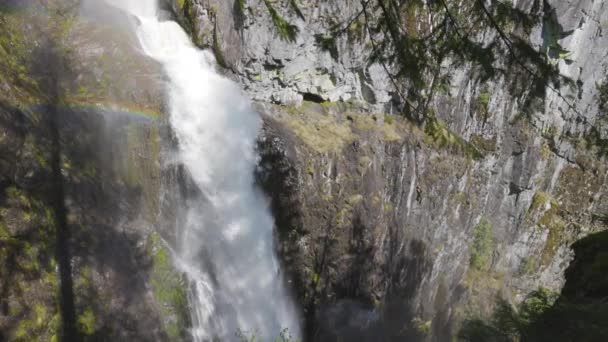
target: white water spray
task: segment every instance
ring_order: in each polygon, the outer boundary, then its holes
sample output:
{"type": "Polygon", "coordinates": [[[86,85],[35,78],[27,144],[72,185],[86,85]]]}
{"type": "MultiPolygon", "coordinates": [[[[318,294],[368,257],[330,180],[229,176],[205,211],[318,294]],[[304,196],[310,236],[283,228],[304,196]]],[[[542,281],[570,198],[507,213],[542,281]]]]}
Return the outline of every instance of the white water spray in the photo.
{"type": "Polygon", "coordinates": [[[179,142],[179,157],[206,198],[206,202],[190,208],[180,233],[182,240],[178,250],[179,265],[188,276],[191,283],[190,296],[193,324],[193,337],[195,341],[207,341],[217,338],[223,341],[236,339],[235,333],[239,330],[255,334],[257,341],[272,341],[284,329],[288,329],[292,337],[299,338],[299,326],[296,310],[284,287],[273,245],[273,220],[264,197],[254,186],[254,169],[256,164],[255,143],[261,122],[240,90],[235,84],[215,73],[213,56],[197,49],[183,30],[173,21],[158,21],[155,0],[109,0],[120,7],[139,17],[138,37],[145,52],[163,65],[169,78],[168,95],[170,103],[170,122],[179,142]]]}

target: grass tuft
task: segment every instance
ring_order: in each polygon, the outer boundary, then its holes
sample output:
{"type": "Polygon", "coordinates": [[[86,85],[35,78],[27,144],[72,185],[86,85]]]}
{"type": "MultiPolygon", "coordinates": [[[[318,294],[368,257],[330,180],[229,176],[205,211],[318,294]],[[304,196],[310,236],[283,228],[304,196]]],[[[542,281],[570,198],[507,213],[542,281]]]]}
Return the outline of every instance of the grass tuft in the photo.
{"type": "Polygon", "coordinates": [[[298,27],[289,23],[289,22],[282,17],[272,5],[269,0],[263,0],[266,6],[273,21],[275,27],[281,39],[291,42],[295,42],[299,31],[298,27]]]}

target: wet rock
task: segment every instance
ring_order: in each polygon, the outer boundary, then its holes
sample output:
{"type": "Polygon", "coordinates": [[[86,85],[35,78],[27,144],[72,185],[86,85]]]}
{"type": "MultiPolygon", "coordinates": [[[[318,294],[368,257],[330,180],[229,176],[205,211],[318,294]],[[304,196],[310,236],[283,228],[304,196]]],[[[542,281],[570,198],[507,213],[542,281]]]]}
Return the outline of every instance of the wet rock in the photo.
{"type": "MultiPolygon", "coordinates": [[[[513,156],[511,144],[497,146],[497,150],[477,159],[463,149],[441,144],[416,127],[400,119],[388,123],[372,119],[373,115],[355,107],[338,104],[317,104],[305,102],[299,109],[260,104],[257,109],[265,115],[265,129],[259,144],[261,156],[259,180],[271,197],[285,269],[292,277],[294,289],[304,309],[309,337],[313,340],[344,338],[353,333],[374,335],[378,325],[373,324],[363,332],[346,328],[359,319],[358,309],[350,316],[340,309],[344,301],[354,301],[379,317],[378,323],[388,340],[408,338],[442,341],[450,337],[460,321],[474,312],[484,315],[491,313],[495,297],[499,293],[516,302],[539,287],[559,290],[564,283],[564,271],[572,257],[571,243],[592,232],[608,228],[597,216],[606,209],[599,203],[580,200],[576,206],[570,201],[587,192],[602,196],[608,189],[602,183],[606,176],[606,164],[600,161],[592,165],[603,170],[596,173],[561,164],[561,157],[545,154],[529,140],[520,154],[513,156]],[[487,222],[487,250],[478,251],[477,231],[481,221],[487,222]],[[327,314],[341,321],[344,327],[327,328],[331,320],[317,318],[327,314]],[[484,263],[472,262],[473,253],[487,255],[484,263]]],[[[579,158],[588,152],[577,151],[579,158]]]]}
{"type": "Polygon", "coordinates": [[[208,34],[202,40],[195,33],[195,40],[203,47],[211,48],[225,60],[226,67],[236,74],[241,82],[254,99],[273,103],[294,104],[294,97],[284,96],[285,92],[304,94],[313,94],[323,101],[367,100],[365,96],[375,98],[374,103],[381,109],[391,101],[389,80],[383,68],[375,63],[369,64],[370,42],[360,23],[352,23],[352,34],[335,37],[328,35],[337,23],[347,23],[361,11],[360,2],[326,1],[298,1],[296,10],[289,1],[273,2],[261,0],[243,1],[244,6],[242,10],[237,7],[238,1],[196,0],[189,1],[193,7],[201,7],[211,15],[198,15],[190,11],[186,17],[175,1],[167,0],[187,28],[190,22],[200,22],[194,29],[208,32],[208,17],[213,22],[214,32],[210,38],[208,34]],[[293,40],[284,38],[274,22],[267,3],[289,24],[297,27],[297,34],[293,40]],[[360,78],[361,73],[369,76],[364,80],[360,78]]]}

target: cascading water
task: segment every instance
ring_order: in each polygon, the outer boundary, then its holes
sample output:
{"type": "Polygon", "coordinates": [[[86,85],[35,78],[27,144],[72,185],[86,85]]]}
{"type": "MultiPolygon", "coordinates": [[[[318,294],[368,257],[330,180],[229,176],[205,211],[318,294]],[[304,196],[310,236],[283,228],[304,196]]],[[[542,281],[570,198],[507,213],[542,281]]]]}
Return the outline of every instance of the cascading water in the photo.
{"type": "Polygon", "coordinates": [[[193,330],[192,334],[195,341],[222,340],[235,340],[237,330],[256,335],[256,340],[267,341],[273,340],[286,328],[294,339],[300,335],[297,312],[284,287],[276,256],[273,249],[273,220],[264,196],[255,188],[253,175],[256,162],[255,143],[261,122],[240,90],[235,84],[215,73],[213,56],[197,49],[179,25],[171,21],[160,21],[156,16],[157,10],[155,0],[109,0],[140,18],[137,33],[144,51],[163,65],[169,78],[168,91],[171,124],[179,143],[179,157],[206,198],[204,202],[189,208],[179,235],[181,241],[177,249],[178,265],[190,279],[190,303],[192,308],[193,330]]]}

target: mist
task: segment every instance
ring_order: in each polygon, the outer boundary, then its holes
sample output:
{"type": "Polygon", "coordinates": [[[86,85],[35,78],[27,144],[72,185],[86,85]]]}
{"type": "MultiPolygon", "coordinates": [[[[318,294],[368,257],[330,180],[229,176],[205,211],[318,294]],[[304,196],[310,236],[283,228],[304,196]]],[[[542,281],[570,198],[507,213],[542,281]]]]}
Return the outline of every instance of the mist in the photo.
{"type": "MultiPolygon", "coordinates": [[[[201,199],[182,204],[187,207],[176,233],[177,241],[174,254],[176,266],[188,275],[193,338],[197,341],[219,340],[238,340],[238,332],[264,340],[273,340],[286,329],[291,336],[296,338],[300,336],[299,320],[296,308],[287,291],[273,244],[273,230],[274,222],[265,197],[255,185],[254,172],[257,162],[255,145],[262,121],[252,109],[249,101],[236,84],[215,72],[215,60],[210,53],[198,50],[191,42],[188,36],[176,22],[158,20],[158,8],[153,1],[126,1],[108,0],[110,4],[127,12],[138,19],[128,19],[135,29],[141,47],[146,54],[162,64],[168,78],[166,89],[170,125],[177,139],[178,150],[173,158],[184,165],[202,195],[201,199]]],[[[94,16],[98,20],[120,21],[126,18],[113,12],[101,10],[104,6],[87,1],[83,5],[81,13],[94,16]]]]}

